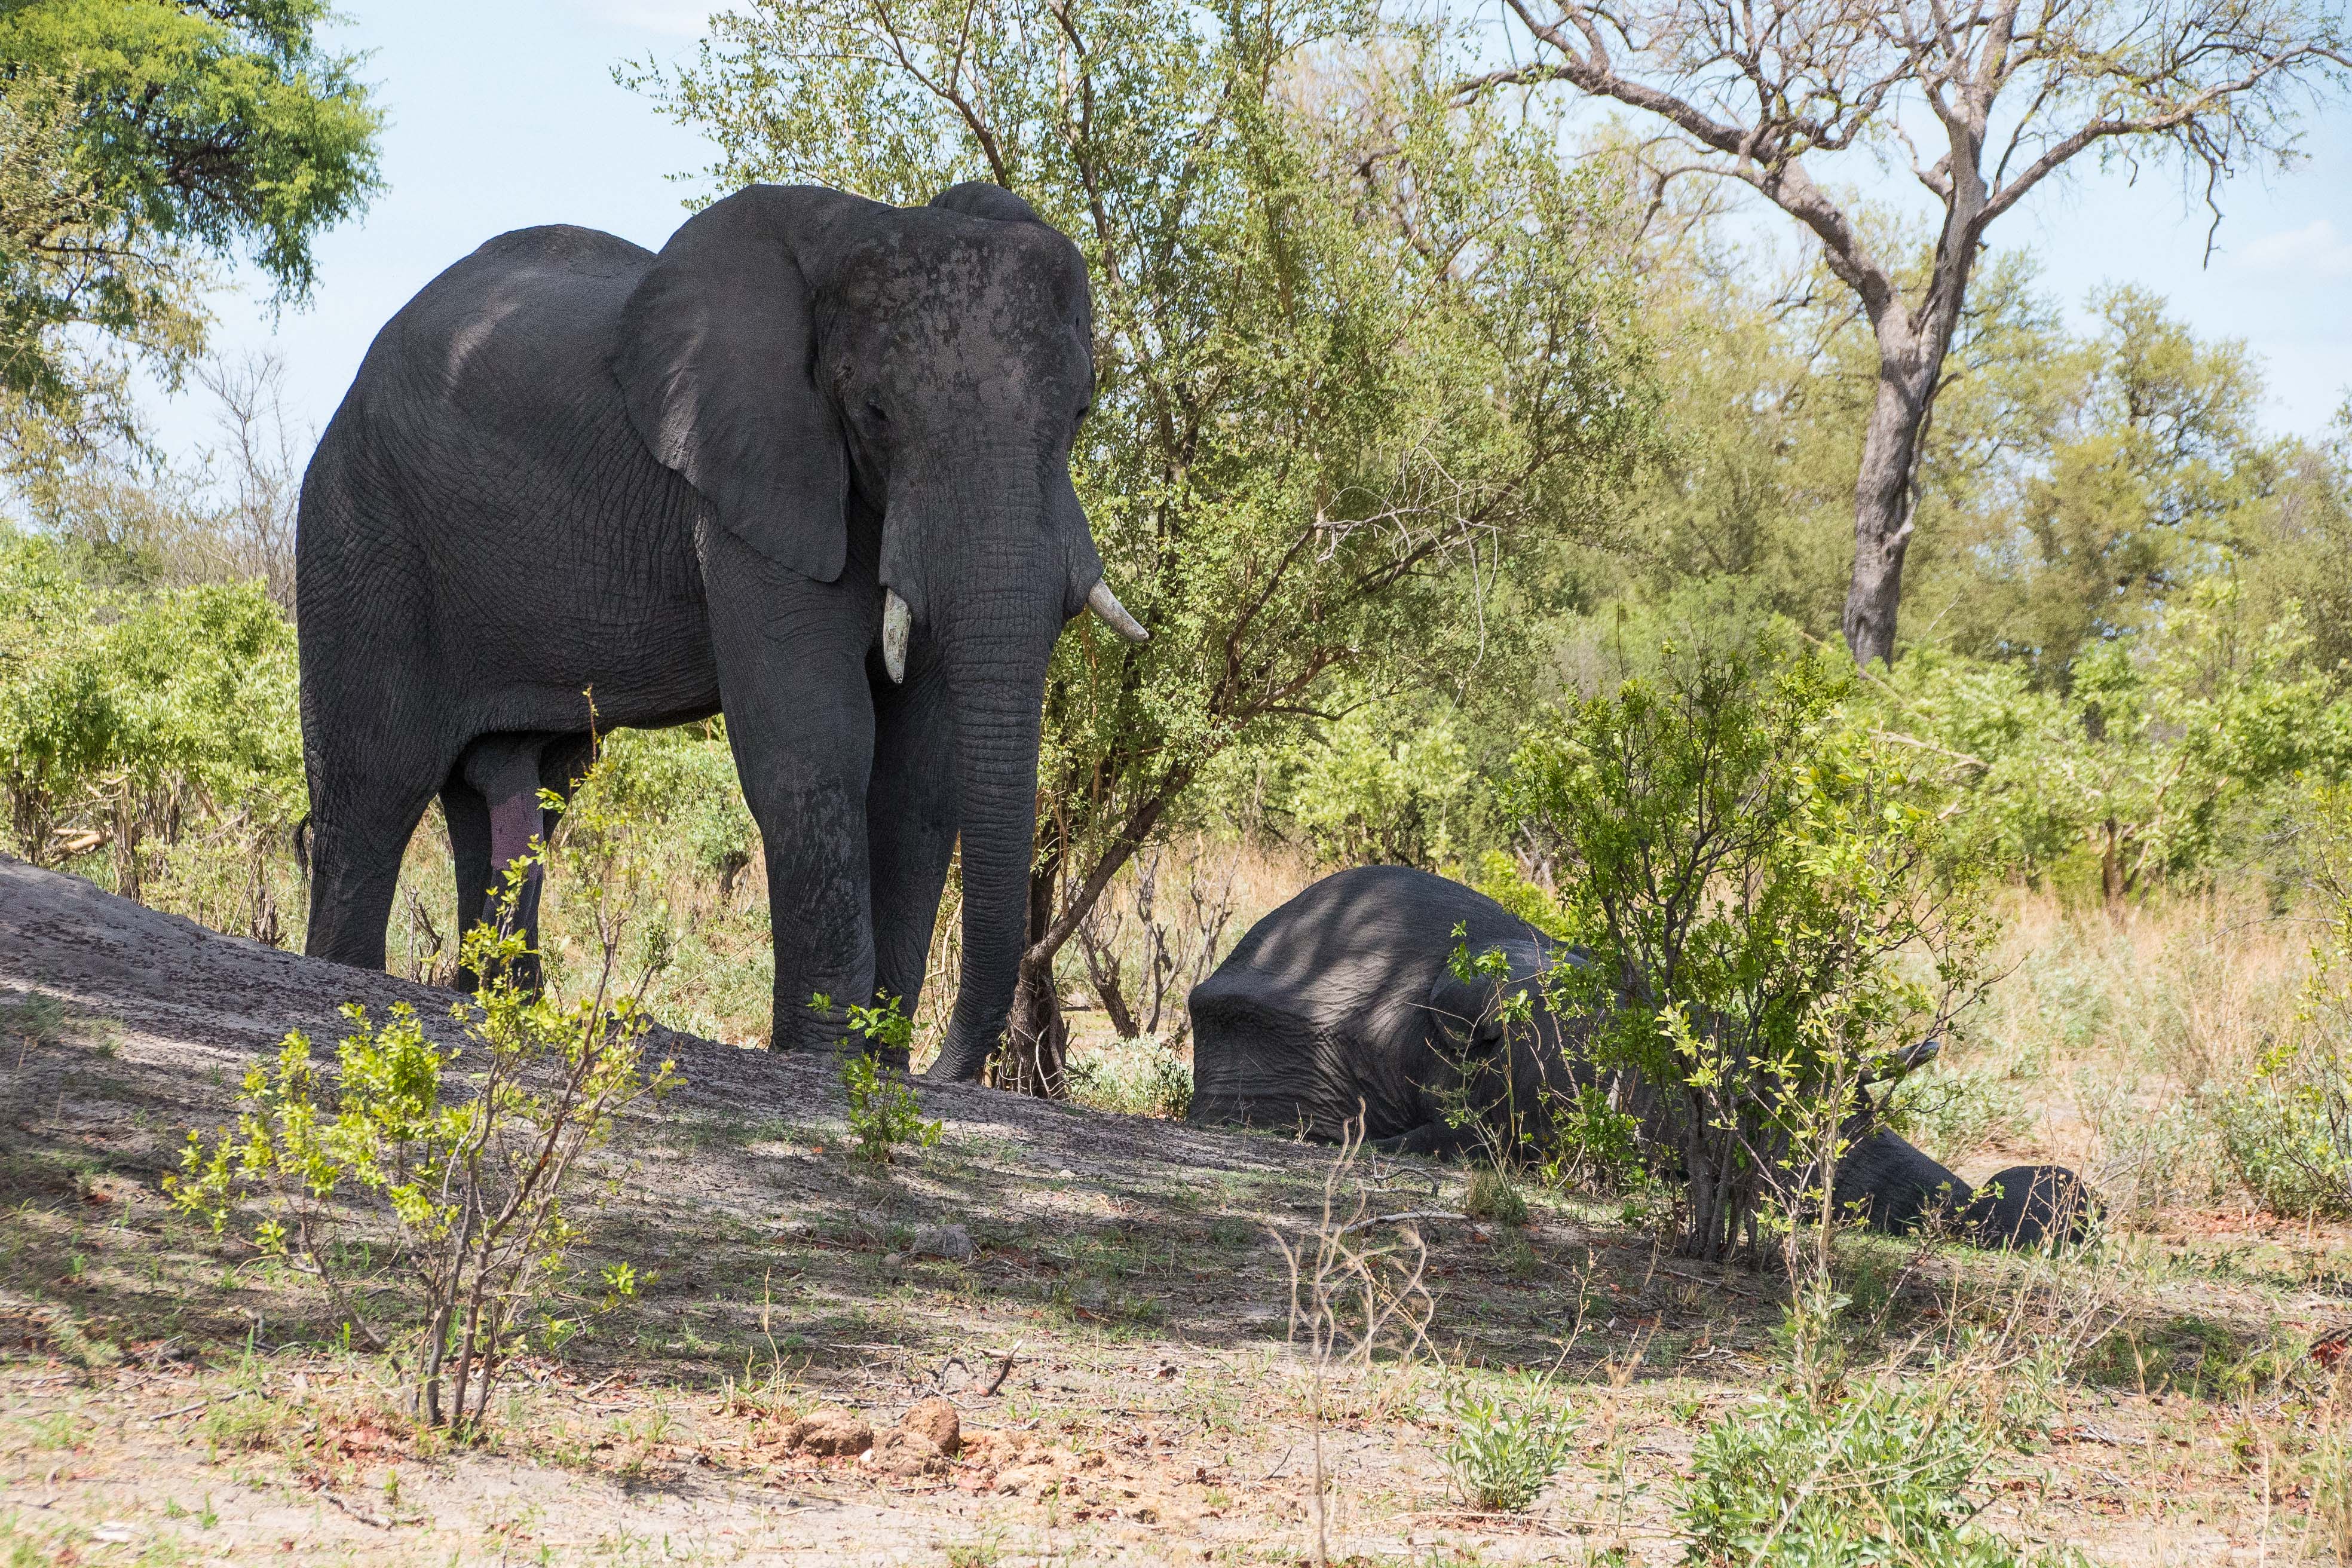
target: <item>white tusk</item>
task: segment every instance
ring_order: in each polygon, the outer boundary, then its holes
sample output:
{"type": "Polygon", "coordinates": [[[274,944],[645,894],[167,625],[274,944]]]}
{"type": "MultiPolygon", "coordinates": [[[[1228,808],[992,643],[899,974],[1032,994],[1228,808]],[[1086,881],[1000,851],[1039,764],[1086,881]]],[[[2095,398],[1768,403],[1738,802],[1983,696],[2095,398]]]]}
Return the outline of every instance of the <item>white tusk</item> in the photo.
{"type": "Polygon", "coordinates": [[[1139,644],[1148,640],[1149,633],[1123,607],[1110,590],[1106,580],[1098,580],[1087,595],[1087,605],[1103,621],[1131,643],[1139,644]]]}
{"type": "Polygon", "coordinates": [[[881,635],[882,651],[887,672],[894,683],[903,683],[911,627],[911,612],[905,601],[893,590],[887,590],[881,635]]]}

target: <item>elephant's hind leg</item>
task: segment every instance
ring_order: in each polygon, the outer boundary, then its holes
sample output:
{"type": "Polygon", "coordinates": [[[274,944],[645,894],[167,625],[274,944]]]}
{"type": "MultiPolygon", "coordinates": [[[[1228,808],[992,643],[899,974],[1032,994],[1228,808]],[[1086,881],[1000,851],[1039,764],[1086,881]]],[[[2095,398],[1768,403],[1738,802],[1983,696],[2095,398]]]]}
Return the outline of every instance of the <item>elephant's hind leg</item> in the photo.
{"type": "MultiPolygon", "coordinates": [[[[494,913],[506,929],[521,933],[530,951],[512,967],[511,977],[526,987],[536,988],[541,978],[538,919],[545,870],[534,860],[512,889],[510,908],[492,901],[508,898],[507,870],[553,830],[554,814],[542,809],[540,797],[543,787],[567,796],[588,751],[585,736],[487,735],[469,744],[444,786],[442,797],[449,827],[457,895],[457,930],[463,934],[494,913]]],[[[476,989],[479,976],[461,967],[458,983],[466,990],[476,989]]]]}

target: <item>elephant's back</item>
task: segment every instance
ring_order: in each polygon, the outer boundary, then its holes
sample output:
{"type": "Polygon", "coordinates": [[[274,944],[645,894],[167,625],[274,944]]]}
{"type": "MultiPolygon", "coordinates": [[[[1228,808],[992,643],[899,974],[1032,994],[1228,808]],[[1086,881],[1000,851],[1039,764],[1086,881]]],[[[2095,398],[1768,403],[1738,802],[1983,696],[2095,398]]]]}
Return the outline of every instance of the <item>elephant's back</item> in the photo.
{"type": "Polygon", "coordinates": [[[570,711],[591,683],[609,713],[691,711],[708,700],[707,650],[696,640],[703,599],[691,542],[699,503],[688,483],[660,466],[635,434],[610,364],[624,307],[655,257],[642,247],[593,229],[553,225],[502,234],[442,271],[384,324],[320,441],[306,479],[297,540],[299,595],[337,622],[373,628],[364,640],[333,634],[357,664],[383,666],[383,679],[500,694],[492,708],[449,716],[457,728],[529,728],[541,710],[570,711]],[[646,626],[669,640],[645,647],[646,626]]]}
{"type": "Polygon", "coordinates": [[[605,371],[624,304],[655,258],[649,250],[602,231],[556,225],[513,231],[488,241],[437,276],[393,317],[371,348],[355,390],[373,382],[395,384],[412,397],[422,394],[464,417],[498,426],[512,411],[528,410],[543,418],[547,402],[584,392],[602,403],[618,399],[605,371]]]}
{"type": "Polygon", "coordinates": [[[1256,923],[1223,963],[1188,998],[1194,1039],[1193,1120],[1288,1126],[1303,1121],[1318,1135],[1336,1136],[1341,1122],[1363,1114],[1371,1137],[1387,1136],[1427,1117],[1415,1086],[1431,1025],[1426,997],[1448,962],[1458,924],[1473,949],[1542,939],[1501,904],[1459,883],[1407,867],[1372,867],[1342,871],[1311,886],[1256,923]]]}
{"type": "Polygon", "coordinates": [[[1343,870],[1311,885],[1255,924],[1213,974],[1192,992],[1193,1005],[1215,1006],[1225,997],[1265,994],[1333,1020],[1358,1018],[1405,985],[1419,996],[1446,966],[1459,924],[1472,947],[1543,942],[1542,936],[1498,902],[1460,883],[1405,866],[1378,866],[1343,870]]]}

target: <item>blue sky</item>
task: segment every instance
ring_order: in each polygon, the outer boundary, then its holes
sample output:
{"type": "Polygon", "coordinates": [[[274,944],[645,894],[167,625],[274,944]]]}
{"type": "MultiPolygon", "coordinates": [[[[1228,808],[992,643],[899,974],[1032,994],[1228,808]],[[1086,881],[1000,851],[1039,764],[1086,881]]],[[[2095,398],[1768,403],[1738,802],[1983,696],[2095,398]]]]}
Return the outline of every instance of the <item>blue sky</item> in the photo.
{"type": "MultiPolygon", "coordinates": [[[[252,298],[224,298],[215,347],[231,353],[270,348],[285,361],[289,413],[297,426],[324,426],[380,324],[436,273],[496,233],[554,220],[600,227],[656,248],[681,219],[688,186],[667,177],[706,166],[712,150],[611,80],[612,65],[625,58],[691,56],[706,0],[350,0],[337,37],[373,55],[363,71],[390,115],[382,160],[388,187],[363,219],[324,237],[315,302],[276,321],[252,298]]],[[[2352,106],[2338,101],[2308,125],[2309,161],[2289,175],[2242,179],[2224,190],[2221,253],[2203,265],[2205,216],[2185,205],[2178,182],[2159,173],[2137,183],[2095,170],[2039,191],[1992,231],[1998,245],[2032,247],[2042,258],[2044,282],[2074,310],[2102,283],[2138,282],[2159,291],[2201,334],[2242,338],[2263,361],[2271,392],[2265,417],[2279,430],[2316,434],[2352,386],[2352,106]]],[[[156,425],[167,446],[187,450],[207,438],[211,416],[199,395],[155,396],[156,425]]]]}

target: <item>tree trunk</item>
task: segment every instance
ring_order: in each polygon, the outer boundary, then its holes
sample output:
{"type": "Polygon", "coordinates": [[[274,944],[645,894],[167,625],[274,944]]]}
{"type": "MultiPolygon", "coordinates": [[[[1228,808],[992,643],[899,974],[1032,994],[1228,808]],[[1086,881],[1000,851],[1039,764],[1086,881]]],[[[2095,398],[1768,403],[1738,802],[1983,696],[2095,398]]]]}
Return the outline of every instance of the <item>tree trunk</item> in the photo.
{"type": "Polygon", "coordinates": [[[1024,954],[1003,1045],[993,1072],[995,1087],[1044,1098],[1063,1098],[1066,1093],[1067,1027],[1052,973],[1056,951],[1045,945],[1055,916],[1062,854],[1056,829],[1046,828],[1049,845],[1032,870],[1029,884],[1024,954]]]}
{"type": "Polygon", "coordinates": [[[1882,341],[1879,373],[1856,481],[1854,563],[1843,623],[1845,640],[1858,665],[1893,661],[1904,560],[1913,531],[1918,468],[1944,352],[1942,346],[1882,341]]]}

